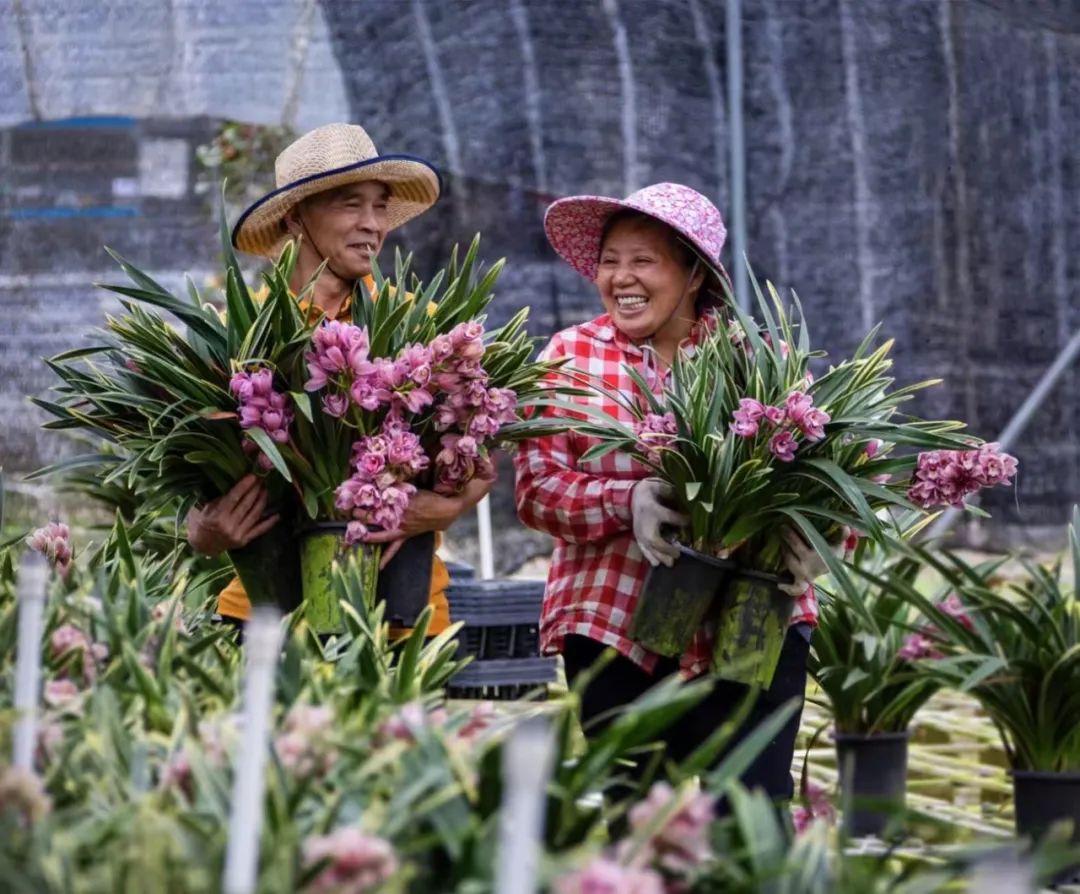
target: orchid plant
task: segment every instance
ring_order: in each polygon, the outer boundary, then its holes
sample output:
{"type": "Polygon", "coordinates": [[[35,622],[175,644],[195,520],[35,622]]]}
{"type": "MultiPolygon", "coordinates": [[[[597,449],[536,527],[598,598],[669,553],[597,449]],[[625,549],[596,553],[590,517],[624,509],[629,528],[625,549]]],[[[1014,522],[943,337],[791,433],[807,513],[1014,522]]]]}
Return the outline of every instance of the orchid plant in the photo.
{"type": "MultiPolygon", "coordinates": [[[[485,330],[484,321],[502,261],[485,270],[478,260],[479,236],[460,260],[455,247],[447,267],[424,285],[411,273],[410,260],[396,256],[396,288],[375,269],[375,294],[360,287],[349,304],[349,320],[324,320],[316,310],[305,309],[320,271],[295,295],[290,289],[297,253],[291,242],[263,276],[263,288],[256,294],[246,284],[223,220],[220,234],[226,265],[223,314],[205,300],[189,280],[187,301],[176,297],[148,276],[117,256],[133,286],[105,286],[122,297],[123,314],[109,317],[97,343],[47,360],[60,379],[55,399],[35,401],[55,418],[45,428],[75,430],[108,443],[108,451],[86,452],[35,473],[33,478],[105,467],[103,485],[118,482],[139,493],[146,511],[167,507],[182,519],[190,506],[222,495],[250,471],[266,478],[271,508],[289,519],[348,521],[348,543],[360,542],[370,530],[395,530],[417,485],[455,494],[474,477],[492,473],[489,451],[498,445],[551,427],[551,423],[522,418],[554,364],[533,361],[534,341],[526,332],[527,307],[497,329],[485,330]],[[172,314],[185,328],[176,328],[163,314],[172,314]]],[[[254,601],[289,602],[294,571],[267,572],[289,548],[293,525],[285,524],[230,556],[254,601]]]]}
{"type": "MultiPolygon", "coordinates": [[[[622,449],[673,487],[676,504],[690,519],[681,537],[688,546],[712,556],[736,552],[748,564],[770,571],[780,569],[777,529],[792,524],[829,560],[831,570],[841,571],[826,542],[847,525],[878,542],[906,532],[897,528],[898,520],[914,523],[918,511],[946,505],[969,507],[963,500],[981,488],[1008,483],[1017,465],[1013,458],[967,434],[959,434],[962,423],[900,416],[900,407],[933,380],[894,389],[889,356],[891,340],[874,349],[878,328],[870,332],[850,357],[832,365],[818,377],[810,369],[811,361],[826,356],[812,349],[805,321],[794,323],[774,287],[767,283],[768,298],[756,287],[761,327],[732,301],[706,319],[706,332],[691,349],[682,349],[674,360],[669,381],[657,394],[636,370],[630,370],[644,400],[639,404],[621,393],[608,395],[632,412],[637,422],[627,427],[591,407],[572,406],[580,418],[569,424],[594,442],[585,459],[622,449]]],[[[604,387],[578,372],[577,382],[604,387]]],[[[803,317],[797,296],[793,308],[803,317]]]]}
{"type": "Polygon", "coordinates": [[[958,602],[937,605],[915,587],[897,582],[895,592],[926,615],[932,626],[907,642],[907,654],[923,675],[939,684],[968,692],[977,700],[999,730],[1009,764],[1013,769],[1058,772],[1080,770],[1080,666],[1080,602],[1077,597],[1075,576],[1080,570],[1080,509],[1074,508],[1064,559],[1047,568],[1025,558],[1019,559],[1026,573],[1021,580],[1005,583],[997,573],[998,563],[971,565],[955,554],[937,555],[919,546],[908,546],[910,554],[936,570],[953,590],[958,602]],[[963,614],[954,610],[962,604],[963,614]]]}

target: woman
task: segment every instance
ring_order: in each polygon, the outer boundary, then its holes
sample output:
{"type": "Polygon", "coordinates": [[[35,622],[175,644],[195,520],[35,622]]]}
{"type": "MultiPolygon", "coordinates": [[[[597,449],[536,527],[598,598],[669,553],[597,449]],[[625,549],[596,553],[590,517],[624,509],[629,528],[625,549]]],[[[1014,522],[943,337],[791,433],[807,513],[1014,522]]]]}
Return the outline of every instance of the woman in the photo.
{"type": "MultiPolygon", "coordinates": [[[[707,672],[712,649],[707,628],[699,629],[686,653],[677,660],[661,658],[630,639],[627,630],[650,564],[672,564],[679,551],[661,535],[662,525],[679,526],[686,520],[669,507],[670,489],[630,457],[617,451],[587,462],[581,458],[595,441],[570,432],[524,442],[516,457],[516,503],[525,524],[553,535],[556,541],[541,620],[542,651],[562,654],[571,685],[610,646],[618,653],[583,689],[581,712],[586,736],[598,735],[615,712],[672,672],[691,678],[707,672]]],[[[642,189],[624,200],[585,196],[557,200],[546,212],[545,229],[551,245],[569,265],[595,283],[605,314],[555,335],[545,351],[546,359],[567,358],[570,366],[600,378],[607,388],[644,400],[626,367],[637,368],[655,393],[662,390],[677,351],[689,349],[715,321],[722,292],[719,256],[726,234],[720,213],[706,198],[688,187],[664,182],[642,189]]],[[[787,563],[796,583],[787,586],[796,599],[793,617],[771,688],[760,694],[735,739],[735,743],[785,701],[803,696],[811,627],[816,623],[817,606],[810,580],[824,572],[824,562],[798,537],[789,533],[787,563]]],[[[685,759],[737,709],[749,691],[740,684],[718,681],[707,697],[663,735],[668,759],[685,759]]],[[[744,784],[763,787],[775,800],[792,797],[790,767],[799,720],[798,712],[743,775],[744,784]]],[[[598,394],[577,400],[592,403],[628,423],[634,420],[619,404],[598,394]]]]}

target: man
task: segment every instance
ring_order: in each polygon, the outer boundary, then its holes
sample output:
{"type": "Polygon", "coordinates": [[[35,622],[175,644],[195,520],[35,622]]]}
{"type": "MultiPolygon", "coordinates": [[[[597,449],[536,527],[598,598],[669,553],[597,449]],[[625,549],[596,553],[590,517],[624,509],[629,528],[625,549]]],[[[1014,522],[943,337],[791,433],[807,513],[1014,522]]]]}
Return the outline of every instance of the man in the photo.
{"type": "MultiPolygon", "coordinates": [[[[440,196],[441,182],[436,169],[426,161],[406,155],[379,155],[363,127],[333,123],[309,132],[287,147],[275,161],[275,189],[246,209],[235,226],[231,240],[237,249],[273,260],[288,239],[298,240],[299,254],[289,286],[298,294],[325,261],[326,266],[315,284],[310,301],[311,311],[335,320],[347,315],[354,289],[365,288],[374,294],[372,267],[388,232],[429,209],[440,196]]],[[[278,515],[264,516],[268,494],[260,478],[249,474],[224,495],[188,513],[188,542],[199,552],[213,555],[244,546],[277,524],[278,515]]],[[[419,489],[412,498],[398,531],[375,533],[371,541],[385,544],[383,564],[389,561],[405,539],[426,531],[443,531],[457,518],[473,509],[491,488],[493,481],[476,478],[455,498],[419,489]]],[[[435,611],[428,633],[435,635],[450,624],[445,590],[449,580],[445,565],[436,556],[433,567],[430,602],[435,611]]],[[[249,616],[250,604],[239,580],[234,578],[219,595],[218,611],[223,620],[239,623],[249,616]]]]}

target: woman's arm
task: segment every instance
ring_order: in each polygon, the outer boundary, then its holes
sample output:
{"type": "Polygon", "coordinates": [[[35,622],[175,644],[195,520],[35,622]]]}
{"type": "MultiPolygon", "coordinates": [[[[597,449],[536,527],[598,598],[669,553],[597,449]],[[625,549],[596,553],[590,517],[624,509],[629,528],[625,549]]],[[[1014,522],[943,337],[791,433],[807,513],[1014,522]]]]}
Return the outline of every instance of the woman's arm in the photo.
{"type": "Polygon", "coordinates": [[[618,479],[593,475],[576,470],[569,435],[563,433],[526,440],[520,445],[515,456],[516,485],[515,500],[519,516],[524,524],[568,542],[584,543],[603,540],[632,529],[631,498],[637,479],[618,479]]]}

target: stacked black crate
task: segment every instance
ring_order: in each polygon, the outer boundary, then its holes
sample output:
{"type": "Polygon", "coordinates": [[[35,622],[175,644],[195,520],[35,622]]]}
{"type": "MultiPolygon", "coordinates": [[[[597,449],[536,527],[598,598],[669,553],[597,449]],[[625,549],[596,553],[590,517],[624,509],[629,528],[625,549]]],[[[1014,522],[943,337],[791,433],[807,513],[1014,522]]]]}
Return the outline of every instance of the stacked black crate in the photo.
{"type": "Polygon", "coordinates": [[[448,593],[451,620],[465,624],[459,634],[459,657],[471,656],[474,660],[451,679],[448,691],[453,698],[517,699],[556,679],[556,658],[540,656],[538,628],[544,590],[544,580],[480,580],[464,576],[460,568],[451,568],[451,582],[448,593]]]}

